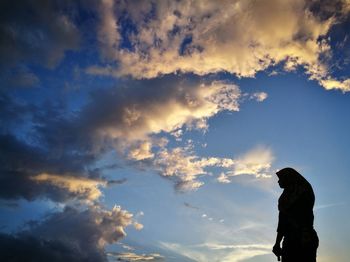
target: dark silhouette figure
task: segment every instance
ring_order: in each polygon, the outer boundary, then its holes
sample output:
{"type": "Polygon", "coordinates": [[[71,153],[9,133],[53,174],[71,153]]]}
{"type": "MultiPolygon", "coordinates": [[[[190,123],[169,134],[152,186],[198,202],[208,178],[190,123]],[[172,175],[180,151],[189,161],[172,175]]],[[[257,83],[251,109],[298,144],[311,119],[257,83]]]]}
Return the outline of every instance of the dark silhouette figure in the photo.
{"type": "Polygon", "coordinates": [[[276,241],[272,251],[277,257],[279,262],[282,256],[282,262],[316,262],[316,253],[319,242],[317,234],[313,227],[314,216],[313,212],[313,208],[315,200],[315,196],[311,185],[302,175],[292,168],[284,168],[276,173],[279,179],[279,186],[284,190],[280,197],[278,202],[279,216],[276,241]],[[282,249],[280,244],[283,238],[282,249]]]}

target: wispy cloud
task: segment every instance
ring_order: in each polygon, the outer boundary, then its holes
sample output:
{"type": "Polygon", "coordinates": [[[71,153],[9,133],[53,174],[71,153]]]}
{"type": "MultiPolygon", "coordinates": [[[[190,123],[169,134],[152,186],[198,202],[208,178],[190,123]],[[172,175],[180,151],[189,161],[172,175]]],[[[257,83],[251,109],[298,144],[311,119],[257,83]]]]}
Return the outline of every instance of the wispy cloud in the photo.
{"type": "Polygon", "coordinates": [[[142,262],[143,261],[166,261],[164,257],[161,255],[156,253],[146,254],[139,254],[128,252],[129,253],[124,253],[108,252],[107,254],[110,260],[113,261],[126,261],[124,262],[138,261],[142,262]]]}
{"type": "Polygon", "coordinates": [[[345,202],[339,202],[335,203],[331,203],[327,204],[316,205],[314,208],[315,211],[322,209],[330,208],[335,207],[347,205],[347,203],[345,202]]]}
{"type": "Polygon", "coordinates": [[[211,167],[215,167],[220,168],[226,172],[225,174],[221,173],[217,180],[222,183],[230,183],[229,177],[241,175],[252,175],[258,178],[270,178],[270,169],[274,158],[271,150],[263,147],[257,147],[243,155],[236,158],[221,158],[215,157],[203,158],[196,155],[190,150],[186,148],[176,148],[169,150],[164,149],[159,152],[154,162],[155,168],[156,170],[158,168],[162,176],[176,180],[176,188],[181,191],[195,190],[202,186],[204,182],[198,181],[199,176],[211,174],[207,169],[211,167]]]}
{"type": "Polygon", "coordinates": [[[192,209],[196,210],[200,210],[200,208],[193,205],[187,202],[184,202],[184,206],[189,208],[192,209]]]}
{"type": "Polygon", "coordinates": [[[191,246],[174,243],[160,242],[163,247],[195,260],[199,262],[207,262],[211,261],[216,262],[222,261],[229,262],[237,262],[252,258],[256,256],[262,255],[271,254],[271,249],[273,244],[243,244],[233,245],[229,244],[209,243],[205,243],[191,246]]]}

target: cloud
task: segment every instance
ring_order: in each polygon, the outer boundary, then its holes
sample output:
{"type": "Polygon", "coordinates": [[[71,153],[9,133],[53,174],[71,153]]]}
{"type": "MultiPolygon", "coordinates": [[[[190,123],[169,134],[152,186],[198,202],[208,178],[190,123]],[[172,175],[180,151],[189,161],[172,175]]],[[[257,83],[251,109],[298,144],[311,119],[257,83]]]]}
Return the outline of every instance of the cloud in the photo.
{"type": "MultiPolygon", "coordinates": [[[[163,78],[165,79],[142,82],[142,87],[138,86],[141,82],[136,82],[136,86],[129,86],[128,88],[120,88],[116,91],[100,95],[83,113],[87,114],[90,113],[90,122],[94,121],[98,125],[95,129],[98,135],[105,136],[116,139],[122,138],[128,142],[134,142],[146,140],[153,134],[157,134],[161,132],[172,132],[182,127],[203,129],[207,127],[206,122],[207,119],[223,110],[238,111],[239,107],[238,101],[240,94],[239,88],[235,85],[222,82],[215,81],[209,84],[192,83],[184,81],[180,82],[168,82],[172,78],[163,78]],[[107,114],[99,120],[95,118],[101,117],[101,114],[107,114]],[[103,105],[102,109],[95,107],[103,105]]],[[[149,152],[150,144],[146,143],[140,143],[141,150],[133,153],[138,158],[151,155],[149,152]]]]}
{"type": "MultiPolygon", "coordinates": [[[[229,175],[247,174],[259,176],[264,176],[263,172],[270,167],[272,160],[272,153],[264,149],[257,149],[249,155],[237,159],[209,157],[205,158],[197,156],[190,146],[179,146],[171,148],[167,146],[168,140],[164,138],[162,134],[172,134],[181,130],[190,130],[195,129],[204,131],[208,129],[208,119],[223,111],[239,111],[241,93],[239,88],[233,84],[220,81],[206,82],[201,82],[197,80],[181,79],[175,76],[168,76],[157,79],[138,81],[125,81],[127,85],[93,94],[94,100],[81,110],[79,118],[73,121],[75,127],[69,127],[69,133],[85,134],[86,138],[81,137],[82,141],[87,140],[90,144],[108,141],[123,156],[133,161],[141,162],[144,168],[155,170],[162,176],[174,181],[177,191],[186,191],[195,190],[202,186],[203,182],[196,179],[201,176],[210,174],[208,167],[221,167],[229,170],[229,175]]],[[[99,145],[93,147],[99,148],[99,145]]]]}
{"type": "Polygon", "coordinates": [[[154,147],[163,147],[168,141],[158,135],[162,133],[171,133],[182,128],[188,130],[193,129],[204,130],[208,128],[207,119],[223,111],[239,111],[240,88],[233,84],[220,81],[206,82],[201,82],[197,79],[185,79],[174,76],[168,76],[158,79],[139,81],[129,81],[121,82],[120,86],[105,90],[100,90],[91,94],[91,101],[74,117],[69,119],[59,114],[54,118],[45,115],[45,122],[38,129],[45,144],[59,144],[67,149],[73,147],[96,151],[103,150],[107,141],[116,148],[123,155],[133,160],[146,160],[154,157],[154,147]],[[65,130],[64,136],[55,136],[58,129],[65,130]]]}
{"type": "Polygon", "coordinates": [[[1,20],[0,33],[2,36],[0,42],[0,66],[1,68],[15,65],[24,61],[38,63],[50,68],[54,67],[61,61],[66,50],[76,50],[80,42],[79,32],[75,25],[71,16],[65,11],[69,4],[67,1],[55,1],[51,2],[26,0],[22,1],[20,5],[15,5],[10,1],[1,1],[0,14],[1,20]]]}
{"type": "Polygon", "coordinates": [[[272,152],[269,148],[262,147],[258,147],[237,158],[235,164],[231,173],[229,173],[230,176],[234,176],[246,174],[247,175],[254,175],[257,177],[271,177],[268,173],[271,167],[271,164],[274,159],[272,152]]]}
{"type": "Polygon", "coordinates": [[[184,206],[189,208],[192,209],[196,210],[200,210],[200,208],[193,205],[187,202],[184,202],[184,206]]]}
{"type": "Polygon", "coordinates": [[[128,181],[127,180],[126,178],[122,178],[124,179],[114,180],[108,180],[107,183],[108,186],[115,185],[123,184],[128,181]]]}
{"type": "Polygon", "coordinates": [[[43,223],[31,230],[34,233],[45,238],[63,239],[70,238],[74,241],[82,241],[78,244],[84,249],[84,244],[87,248],[91,243],[95,246],[101,248],[108,244],[115,243],[127,235],[123,229],[133,223],[132,214],[118,206],[113,207],[111,210],[104,209],[99,206],[93,206],[81,212],[71,207],[67,207],[62,213],[58,213],[50,217],[43,223]],[[67,234],[66,228],[73,228],[76,230],[69,231],[67,234]]]}
{"type": "Polygon", "coordinates": [[[207,243],[203,245],[211,250],[233,250],[228,252],[222,259],[222,261],[229,262],[236,262],[243,261],[250,258],[261,255],[271,254],[271,250],[272,244],[253,244],[237,245],[215,244],[211,243],[207,243]]]}
{"type": "Polygon", "coordinates": [[[120,242],[119,244],[121,245],[123,249],[125,249],[129,251],[131,251],[135,250],[135,248],[128,245],[124,244],[120,242]]]}
{"type": "Polygon", "coordinates": [[[264,92],[257,92],[255,93],[254,93],[250,95],[250,99],[253,99],[259,102],[261,102],[265,100],[268,96],[268,94],[264,92]]]}
{"type": "Polygon", "coordinates": [[[182,141],[183,130],[181,129],[177,129],[179,130],[176,130],[172,132],[171,133],[172,136],[174,136],[176,141],[182,141]]]}
{"type": "Polygon", "coordinates": [[[198,245],[201,246],[206,247],[213,250],[230,249],[269,249],[270,252],[271,247],[270,245],[262,244],[244,244],[232,245],[213,243],[206,243],[202,245],[198,245]]]}
{"type": "Polygon", "coordinates": [[[96,186],[105,184],[102,179],[94,178],[87,178],[90,174],[83,169],[95,159],[83,155],[67,154],[50,156],[45,149],[28,144],[12,135],[6,135],[0,135],[0,192],[0,198],[9,199],[13,199],[24,198],[28,200],[33,200],[37,198],[48,198],[55,201],[64,202],[73,199],[77,199],[84,200],[86,197],[89,200],[97,199],[99,192],[96,186]]]}
{"type": "Polygon", "coordinates": [[[107,185],[107,181],[88,179],[90,178],[80,177],[64,176],[42,173],[35,176],[31,176],[30,179],[38,183],[46,183],[68,191],[68,193],[76,196],[88,203],[92,203],[101,197],[102,193],[98,187],[107,185]]]}
{"type": "Polygon", "coordinates": [[[199,262],[219,261],[232,262],[238,262],[255,257],[261,255],[271,254],[272,244],[253,244],[235,245],[225,244],[211,243],[207,243],[196,245],[184,245],[176,243],[161,242],[161,246],[174,252],[195,260],[199,262]]]}
{"type": "MultiPolygon", "coordinates": [[[[237,159],[197,156],[191,145],[185,146],[167,147],[168,140],[163,134],[171,134],[180,130],[191,130],[195,129],[204,131],[208,129],[208,119],[223,111],[239,111],[241,92],[235,84],[219,81],[207,82],[196,79],[186,79],[173,76],[168,76],[157,79],[147,80],[129,80],[121,82],[120,86],[106,89],[91,93],[90,101],[76,114],[68,114],[65,108],[55,105],[44,108],[37,106],[33,108],[23,106],[19,107],[12,101],[7,101],[8,106],[12,103],[13,111],[26,110],[33,124],[31,135],[35,134],[37,143],[31,144],[12,135],[1,136],[0,143],[4,145],[1,149],[4,160],[3,171],[0,177],[4,189],[0,195],[7,199],[23,197],[29,200],[44,197],[57,201],[77,200],[92,203],[102,195],[99,188],[112,184],[102,178],[103,169],[89,169],[93,164],[107,152],[116,148],[121,158],[132,160],[131,164],[137,162],[144,168],[157,171],[160,175],[173,181],[177,191],[189,191],[198,189],[204,184],[199,178],[205,175],[211,175],[210,167],[218,167],[224,169],[227,176],[246,174],[263,176],[262,171],[267,170],[272,162],[272,156],[262,150],[237,159]],[[20,163],[15,159],[24,159],[20,163]]],[[[14,115],[19,119],[22,114],[14,115]]]]}
{"type": "Polygon", "coordinates": [[[350,79],[342,80],[344,81],[338,80],[337,80],[330,78],[326,78],[328,79],[324,79],[320,80],[321,85],[326,89],[328,90],[337,89],[342,90],[340,91],[346,92],[350,91],[350,79]]]}
{"type": "Polygon", "coordinates": [[[314,210],[316,211],[322,209],[336,207],[346,205],[348,204],[345,202],[340,202],[336,203],[324,204],[315,206],[314,210]]]}
{"type": "MultiPolygon", "coordinates": [[[[83,261],[89,261],[85,254],[77,250],[72,246],[57,240],[45,240],[39,239],[34,236],[15,236],[7,234],[0,233],[0,242],[3,250],[0,255],[0,258],[4,261],[26,261],[30,260],[37,261],[43,260],[56,262],[63,261],[70,261],[74,262],[83,261]]],[[[97,253],[92,256],[96,261],[105,261],[102,254],[97,253]]]]}
{"type": "Polygon", "coordinates": [[[36,260],[61,261],[65,259],[68,261],[107,261],[107,257],[104,248],[106,244],[111,244],[116,242],[126,236],[124,229],[133,223],[132,214],[116,206],[109,211],[98,206],[94,206],[82,211],[72,207],[67,207],[61,212],[51,214],[44,220],[40,222],[31,222],[27,230],[21,231],[14,235],[0,234],[0,241],[4,249],[0,256],[1,260],[6,261],[10,260],[17,261],[28,260],[32,261],[36,260]]]}
{"type": "Polygon", "coordinates": [[[110,37],[101,41],[102,45],[101,54],[110,53],[109,59],[117,63],[116,67],[112,65],[102,66],[95,65],[87,68],[87,72],[93,74],[119,76],[130,75],[136,78],[153,78],[165,74],[180,72],[192,72],[199,75],[204,75],[217,72],[226,71],[241,77],[252,77],[258,72],[279,64],[284,63],[285,71],[290,71],[299,66],[304,67],[308,75],[326,88],[325,80],[334,81],[334,87],[348,92],[342,83],[332,77],[327,61],[331,58],[331,45],[327,37],[333,25],[338,24],[349,11],[349,5],[347,1],[328,1],[325,6],[322,1],[289,0],[271,0],[268,5],[254,1],[225,1],[215,2],[209,1],[191,2],[156,1],[139,5],[132,1],[118,1],[118,9],[112,15],[111,11],[100,10],[100,16],[105,18],[100,22],[99,32],[106,32],[110,37]],[[128,45],[117,45],[120,41],[128,42],[128,45]],[[135,30],[124,30],[131,24],[135,30]],[[128,23],[123,22],[126,16],[128,23]],[[114,25],[118,19],[118,26],[114,25]]]}
{"type": "Polygon", "coordinates": [[[221,173],[217,179],[218,182],[223,183],[229,183],[231,182],[228,177],[228,176],[223,173],[221,173]]]}
{"type": "Polygon", "coordinates": [[[39,78],[32,71],[27,68],[22,66],[23,67],[18,67],[12,70],[3,70],[0,75],[0,78],[2,81],[1,89],[10,88],[27,88],[37,86],[40,82],[39,78]]]}
{"type": "Polygon", "coordinates": [[[74,128],[68,118],[64,117],[65,113],[64,109],[48,106],[32,105],[17,101],[7,95],[1,95],[0,132],[0,198],[9,200],[23,198],[30,201],[40,198],[48,199],[58,202],[78,201],[91,203],[97,200],[101,195],[99,187],[125,182],[116,180],[108,180],[102,177],[102,172],[108,167],[91,168],[100,155],[92,149],[92,144],[85,144],[86,141],[79,143],[80,134],[74,133],[63,134],[58,130],[74,128]]]}
{"type": "Polygon", "coordinates": [[[197,215],[199,211],[200,213],[201,211],[200,217],[204,219],[207,219],[209,221],[213,221],[217,222],[222,223],[225,221],[224,219],[215,217],[216,215],[215,213],[213,217],[206,215],[208,214],[202,213],[204,210],[202,210],[202,208],[197,207],[192,205],[192,204],[185,202],[184,201],[184,206],[195,211],[197,211],[197,215]]]}
{"type": "Polygon", "coordinates": [[[176,184],[176,189],[180,191],[185,191],[196,190],[204,183],[196,180],[198,176],[207,174],[204,168],[217,164],[218,160],[214,158],[210,159],[200,158],[194,155],[187,151],[183,148],[175,148],[170,150],[163,150],[158,154],[154,161],[155,168],[159,170],[160,174],[165,177],[175,180],[176,184]]]}
{"type": "Polygon", "coordinates": [[[137,222],[134,222],[133,224],[135,228],[135,229],[140,230],[144,229],[143,228],[143,225],[137,222]]]}
{"type": "Polygon", "coordinates": [[[104,0],[99,3],[98,10],[100,21],[100,25],[98,28],[98,38],[100,45],[102,53],[103,58],[108,59],[114,56],[115,50],[119,46],[120,36],[118,32],[119,30],[116,18],[114,15],[115,9],[115,1],[111,0],[104,0]]]}
{"type": "Polygon", "coordinates": [[[22,125],[31,113],[32,112],[37,110],[35,106],[22,103],[16,101],[9,95],[4,92],[0,92],[0,130],[1,134],[8,132],[12,132],[22,125]]]}
{"type": "Polygon", "coordinates": [[[174,243],[164,242],[160,242],[161,247],[162,247],[167,250],[169,250],[186,258],[191,260],[192,261],[202,262],[204,261],[208,261],[210,260],[206,260],[206,255],[200,252],[193,250],[190,248],[186,246],[180,244],[174,243]]]}
{"type": "Polygon", "coordinates": [[[165,261],[164,257],[159,254],[155,253],[149,254],[138,254],[129,252],[125,253],[108,252],[108,256],[111,260],[112,261],[122,261],[126,262],[137,261],[143,262],[144,261],[165,261]]]}
{"type": "MultiPolygon", "coordinates": [[[[181,146],[179,140],[185,132],[192,130],[207,131],[209,127],[208,120],[223,111],[238,112],[240,107],[241,90],[232,82],[201,80],[194,75],[184,76],[168,75],[157,79],[139,80],[122,79],[112,88],[102,88],[92,92],[83,106],[74,111],[59,102],[41,103],[37,101],[32,104],[15,101],[9,96],[1,94],[0,113],[0,198],[12,200],[22,198],[30,201],[41,198],[63,203],[64,210],[47,216],[44,220],[30,223],[27,230],[11,235],[1,234],[0,241],[6,243],[6,251],[0,255],[4,261],[10,260],[85,261],[106,261],[105,245],[117,242],[126,235],[125,228],[131,225],[137,230],[141,230],[143,225],[134,220],[132,214],[118,207],[107,210],[96,204],[102,195],[101,187],[122,183],[127,180],[109,180],[103,177],[103,167],[95,167],[105,154],[115,150],[119,153],[117,161],[128,160],[127,164],[140,164],[173,181],[177,190],[182,191],[195,190],[202,186],[201,176],[212,176],[212,168],[224,169],[226,176],[245,174],[259,176],[268,169],[271,158],[266,157],[259,162],[254,155],[237,158],[202,157],[197,155],[191,146],[181,146]],[[86,210],[66,206],[71,201],[79,201],[86,210]],[[179,143],[173,147],[169,142],[179,143]]],[[[166,41],[170,44],[166,49],[162,39],[168,39],[168,28],[174,28],[173,15],[160,24],[161,37],[156,36],[158,44],[165,51],[161,54],[153,47],[154,37],[145,30],[139,32],[143,35],[140,44],[136,36],[131,38],[129,48],[123,32],[123,18],[114,15],[126,8],[125,3],[106,0],[97,5],[100,13],[97,37],[99,42],[103,61],[110,64],[106,68],[92,67],[87,72],[95,73],[125,75],[130,74],[132,63],[136,63],[133,73],[136,78],[151,78],[155,75],[180,71],[201,74],[226,70],[224,57],[220,54],[209,63],[198,57],[208,51],[213,52],[212,45],[205,47],[204,42],[211,38],[204,35],[203,40],[196,30],[205,19],[210,20],[212,5],[206,1],[199,9],[200,22],[194,15],[194,21],[187,25],[186,10],[172,11],[176,17],[182,17],[178,37],[176,30],[169,35],[175,39],[166,41]],[[152,67],[145,66],[141,53],[150,58],[149,63],[152,67]],[[188,68],[181,67],[189,62],[189,55],[194,57],[188,68]],[[184,39],[184,31],[189,30],[190,35],[184,39]],[[179,60],[171,57],[180,52],[179,60]],[[164,68],[158,67],[163,60],[164,68]],[[223,66],[217,70],[219,61],[223,66]],[[194,72],[192,66],[199,66],[194,72]]],[[[4,37],[0,42],[0,68],[15,67],[12,82],[13,86],[35,86],[41,80],[30,70],[32,64],[39,64],[52,70],[60,63],[68,50],[77,50],[80,38],[79,32],[75,24],[75,9],[65,5],[70,1],[46,3],[26,0],[20,5],[13,5],[7,1],[1,4],[1,22],[0,31],[4,37]],[[23,62],[29,65],[21,71],[18,66],[23,62]]],[[[153,4],[134,2],[135,10],[128,10],[136,20],[141,9],[146,16],[153,4]]],[[[123,259],[143,260],[162,259],[157,254],[139,255],[122,253],[123,259]]],[[[265,99],[262,94],[251,95],[258,101],[265,99]]],[[[208,34],[215,34],[216,27],[208,28],[208,34]]],[[[165,10],[168,3],[164,2],[160,10],[165,10]]],[[[148,28],[157,34],[153,24],[148,28]]],[[[235,72],[240,76],[246,75],[235,72]]]]}
{"type": "Polygon", "coordinates": [[[91,93],[89,102],[76,114],[69,114],[64,110],[53,108],[49,108],[34,119],[41,124],[36,126],[36,130],[39,134],[43,144],[52,145],[60,144],[64,151],[69,149],[90,151],[93,155],[106,149],[108,142],[131,159],[140,160],[152,158],[153,154],[152,150],[153,146],[162,146],[166,143],[165,139],[155,136],[161,133],[170,133],[180,128],[204,130],[208,128],[207,119],[223,111],[239,111],[240,90],[235,84],[219,81],[207,82],[196,79],[185,79],[175,76],[169,76],[158,79],[141,81],[125,80],[115,87],[97,91],[91,93]],[[57,130],[65,130],[57,136],[57,130]]]}
{"type": "Polygon", "coordinates": [[[252,175],[258,178],[265,178],[269,177],[270,170],[274,157],[272,151],[268,148],[259,146],[261,147],[254,148],[246,153],[236,158],[200,157],[195,154],[189,147],[180,147],[169,149],[163,149],[158,152],[153,162],[153,168],[159,171],[160,174],[165,177],[175,181],[175,188],[181,192],[196,190],[201,187],[204,183],[198,180],[200,176],[213,174],[208,169],[211,167],[215,167],[223,170],[217,180],[222,183],[230,183],[229,177],[241,175],[252,175]]]}
{"type": "Polygon", "coordinates": [[[187,131],[194,129],[204,131],[208,129],[208,119],[223,111],[239,111],[241,93],[239,87],[232,83],[220,81],[199,81],[197,77],[185,79],[175,76],[167,76],[158,79],[146,80],[122,80],[119,86],[96,91],[91,93],[89,102],[73,114],[61,105],[22,105],[6,96],[2,96],[4,113],[1,117],[3,133],[0,137],[2,161],[0,180],[2,190],[0,196],[7,199],[23,197],[29,200],[42,197],[64,202],[73,199],[92,201],[97,200],[101,194],[98,187],[112,184],[102,178],[103,168],[91,168],[105,153],[116,149],[121,160],[132,160],[128,164],[139,162],[146,168],[150,168],[175,182],[177,191],[195,190],[204,184],[196,178],[211,173],[205,169],[216,166],[228,167],[231,159],[218,159],[214,157],[203,158],[196,156],[192,149],[180,146],[171,149],[167,144],[169,140],[165,136],[181,130],[187,131]],[[33,141],[17,138],[17,130],[21,130],[21,137],[33,138],[33,141]]]}

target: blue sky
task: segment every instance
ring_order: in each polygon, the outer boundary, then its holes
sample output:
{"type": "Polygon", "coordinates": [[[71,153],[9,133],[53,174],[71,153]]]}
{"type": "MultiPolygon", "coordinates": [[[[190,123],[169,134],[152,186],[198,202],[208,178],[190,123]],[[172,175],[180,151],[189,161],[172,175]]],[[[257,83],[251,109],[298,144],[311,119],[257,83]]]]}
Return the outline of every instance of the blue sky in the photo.
{"type": "Polygon", "coordinates": [[[188,1],[55,1],[47,2],[26,0],[16,6],[8,0],[1,3],[0,76],[0,210],[0,246],[26,257],[74,261],[241,261],[262,262],[275,260],[271,251],[275,238],[278,212],[277,201],[281,191],[277,184],[276,171],[289,165],[299,171],[312,185],[316,194],[315,227],[319,235],[318,261],[347,261],[350,230],[347,220],[349,207],[348,176],[350,91],[348,26],[350,5],[348,1],[188,1]],[[23,252],[30,244],[32,253],[23,252]]]}

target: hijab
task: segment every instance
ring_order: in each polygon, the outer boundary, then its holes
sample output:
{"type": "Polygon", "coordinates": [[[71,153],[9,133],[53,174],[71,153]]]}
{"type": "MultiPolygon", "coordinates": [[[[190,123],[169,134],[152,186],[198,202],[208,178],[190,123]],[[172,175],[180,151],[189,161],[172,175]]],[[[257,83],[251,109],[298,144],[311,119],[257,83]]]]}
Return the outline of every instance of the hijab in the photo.
{"type": "Polygon", "coordinates": [[[293,168],[288,167],[280,170],[276,174],[280,179],[284,179],[285,183],[285,187],[283,192],[280,197],[278,203],[278,210],[284,212],[290,208],[301,196],[306,195],[311,202],[313,207],[314,201],[314,195],[313,190],[309,182],[299,173],[293,168]]]}

